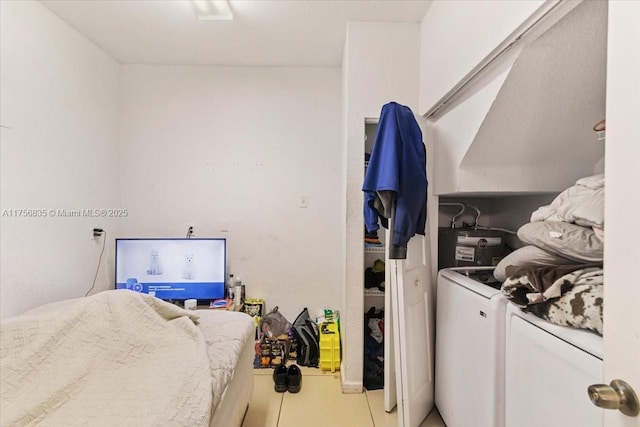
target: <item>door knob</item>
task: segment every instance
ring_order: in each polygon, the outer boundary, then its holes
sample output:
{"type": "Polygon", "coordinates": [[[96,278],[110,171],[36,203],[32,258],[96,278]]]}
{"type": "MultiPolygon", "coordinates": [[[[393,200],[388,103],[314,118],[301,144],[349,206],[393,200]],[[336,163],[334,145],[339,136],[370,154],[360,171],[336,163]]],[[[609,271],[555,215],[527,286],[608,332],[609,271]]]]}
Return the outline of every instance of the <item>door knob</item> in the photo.
{"type": "Polygon", "coordinates": [[[629,384],[621,380],[616,379],[611,381],[610,385],[602,384],[596,384],[588,387],[588,395],[593,404],[604,409],[617,409],[627,416],[634,417],[640,413],[640,404],[636,394],[629,384]]]}

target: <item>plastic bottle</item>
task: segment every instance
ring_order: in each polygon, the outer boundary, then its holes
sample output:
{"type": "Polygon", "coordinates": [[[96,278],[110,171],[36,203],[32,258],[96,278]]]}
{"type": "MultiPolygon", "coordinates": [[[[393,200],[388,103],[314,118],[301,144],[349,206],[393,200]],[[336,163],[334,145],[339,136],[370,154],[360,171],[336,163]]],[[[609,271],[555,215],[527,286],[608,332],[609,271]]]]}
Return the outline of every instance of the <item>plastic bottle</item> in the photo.
{"type": "Polygon", "coordinates": [[[234,306],[238,306],[242,305],[242,282],[241,280],[238,276],[235,280],[234,291],[234,306]]]}
{"type": "Polygon", "coordinates": [[[234,296],[235,284],[234,275],[230,273],[229,278],[229,279],[227,283],[227,294],[229,299],[234,300],[234,296]]]}

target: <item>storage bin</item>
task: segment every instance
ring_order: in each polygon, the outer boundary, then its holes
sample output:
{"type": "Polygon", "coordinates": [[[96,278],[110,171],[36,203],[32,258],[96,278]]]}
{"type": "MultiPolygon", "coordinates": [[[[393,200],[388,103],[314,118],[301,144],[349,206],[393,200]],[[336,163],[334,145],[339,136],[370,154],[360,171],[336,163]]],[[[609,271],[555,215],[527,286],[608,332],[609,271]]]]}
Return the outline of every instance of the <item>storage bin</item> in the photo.
{"type": "Polygon", "coordinates": [[[325,322],[320,325],[320,370],[334,372],[340,369],[340,338],[338,324],[335,322],[325,322]]]}

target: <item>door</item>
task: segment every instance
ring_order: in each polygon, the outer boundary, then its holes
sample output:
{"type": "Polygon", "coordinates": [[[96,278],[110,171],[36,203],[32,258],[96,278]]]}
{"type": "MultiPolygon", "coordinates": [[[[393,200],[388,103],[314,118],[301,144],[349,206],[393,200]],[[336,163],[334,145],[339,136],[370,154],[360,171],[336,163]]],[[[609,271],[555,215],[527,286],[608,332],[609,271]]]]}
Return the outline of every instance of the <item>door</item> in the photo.
{"type": "MultiPolygon", "coordinates": [[[[637,26],[640,21],[640,2],[609,1],[608,18],[607,89],[607,123],[605,150],[605,165],[606,183],[605,206],[606,231],[604,264],[606,285],[604,289],[604,362],[603,383],[609,384],[612,379],[620,379],[629,383],[636,393],[640,395],[640,285],[633,278],[635,271],[634,266],[640,258],[640,246],[636,243],[640,237],[640,231],[631,217],[640,212],[640,192],[637,187],[640,182],[640,128],[638,121],[640,114],[640,31],[637,26]]],[[[604,410],[604,427],[623,427],[640,426],[640,417],[629,417],[616,410],[604,410]]]]}
{"type": "MultiPolygon", "coordinates": [[[[394,341],[394,326],[392,301],[390,287],[387,287],[385,294],[385,310],[384,319],[385,323],[384,372],[384,408],[386,412],[391,412],[397,405],[396,379],[394,341]]],[[[385,265],[392,266],[388,257],[389,251],[390,234],[387,228],[385,243],[387,247],[386,250],[385,265]]],[[[391,267],[385,268],[385,284],[391,284],[391,267]]]]}
{"type": "Polygon", "coordinates": [[[394,339],[396,378],[396,388],[398,395],[398,426],[417,427],[424,420],[433,407],[434,393],[433,368],[433,294],[431,290],[431,280],[430,255],[427,237],[416,235],[408,242],[407,258],[403,260],[390,260],[391,277],[391,309],[395,326],[394,339]]]}
{"type": "Polygon", "coordinates": [[[427,213],[426,236],[416,235],[408,242],[407,260],[389,260],[388,265],[390,287],[388,292],[391,302],[386,304],[386,310],[391,311],[394,337],[396,389],[398,404],[398,426],[409,427],[419,426],[434,406],[434,384],[435,280],[436,272],[432,266],[436,266],[437,228],[437,199],[432,192],[433,174],[433,129],[422,116],[415,117],[422,130],[427,156],[427,177],[429,184],[427,196],[427,213]]]}

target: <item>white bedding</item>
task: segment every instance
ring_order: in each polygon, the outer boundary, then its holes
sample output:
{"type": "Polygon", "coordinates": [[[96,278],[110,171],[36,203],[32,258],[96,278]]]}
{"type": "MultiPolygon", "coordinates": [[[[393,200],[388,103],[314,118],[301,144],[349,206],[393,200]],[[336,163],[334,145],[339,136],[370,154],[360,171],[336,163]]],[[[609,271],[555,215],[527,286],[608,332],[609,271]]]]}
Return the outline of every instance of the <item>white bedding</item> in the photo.
{"type": "Polygon", "coordinates": [[[253,325],[249,317],[241,313],[225,312],[199,312],[202,320],[196,325],[198,315],[152,297],[127,291],[107,291],[94,296],[56,304],[2,321],[0,332],[0,426],[34,425],[79,426],[206,426],[232,374],[245,339],[252,338],[253,325]]]}
{"type": "MultiPolygon", "coordinates": [[[[199,327],[203,334],[207,345],[211,373],[215,380],[213,386],[213,408],[217,407],[225,387],[232,377],[241,352],[247,341],[254,342],[255,326],[252,319],[247,314],[238,312],[211,310],[197,310],[197,314],[200,320],[199,327]]],[[[248,364],[252,368],[253,356],[248,364]]]]}
{"type": "Polygon", "coordinates": [[[604,174],[600,174],[583,178],[578,180],[575,185],[565,190],[554,199],[550,205],[540,207],[531,214],[531,222],[540,221],[559,221],[591,227],[604,227],[604,174]]]}

